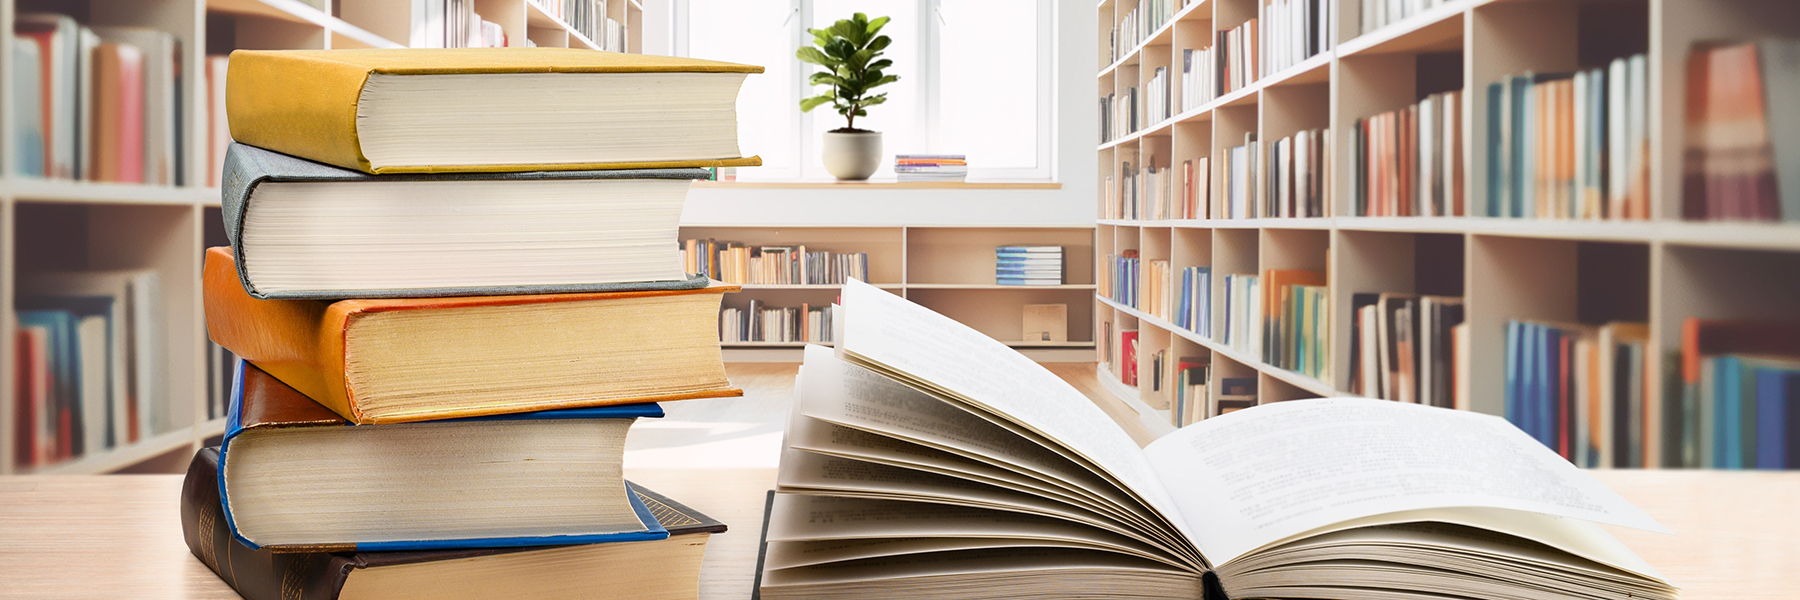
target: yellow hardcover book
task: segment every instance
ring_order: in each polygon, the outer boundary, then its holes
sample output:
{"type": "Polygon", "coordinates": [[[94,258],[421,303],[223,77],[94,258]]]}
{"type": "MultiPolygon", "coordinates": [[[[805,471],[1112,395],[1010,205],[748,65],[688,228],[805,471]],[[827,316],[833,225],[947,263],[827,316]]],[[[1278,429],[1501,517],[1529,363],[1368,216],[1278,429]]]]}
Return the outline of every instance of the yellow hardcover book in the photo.
{"type": "Polygon", "coordinates": [[[695,59],[553,48],[465,48],[261,51],[233,51],[227,77],[227,115],[232,138],[238,142],[371,174],[754,166],[762,164],[757,156],[744,157],[737,144],[736,96],[746,75],[763,72],[761,67],[695,59]]]}

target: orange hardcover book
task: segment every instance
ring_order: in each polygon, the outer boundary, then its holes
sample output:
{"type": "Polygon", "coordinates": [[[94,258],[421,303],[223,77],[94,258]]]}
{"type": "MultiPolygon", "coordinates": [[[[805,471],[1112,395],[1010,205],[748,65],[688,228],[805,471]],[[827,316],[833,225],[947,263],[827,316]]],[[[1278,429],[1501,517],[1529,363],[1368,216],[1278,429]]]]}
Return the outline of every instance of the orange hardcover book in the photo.
{"type": "Polygon", "coordinates": [[[361,424],[420,421],[555,409],[743,395],[726,381],[715,321],[723,293],[740,289],[723,283],[700,289],[470,297],[336,300],[257,300],[242,288],[229,247],[209,248],[204,265],[204,302],[209,338],[352,422],[361,424]]]}

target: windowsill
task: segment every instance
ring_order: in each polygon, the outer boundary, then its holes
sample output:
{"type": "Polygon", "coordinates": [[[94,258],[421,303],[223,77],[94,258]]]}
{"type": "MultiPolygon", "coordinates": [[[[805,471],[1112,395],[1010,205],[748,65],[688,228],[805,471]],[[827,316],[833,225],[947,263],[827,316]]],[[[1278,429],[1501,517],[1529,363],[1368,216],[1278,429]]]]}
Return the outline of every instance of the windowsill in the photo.
{"type": "Polygon", "coordinates": [[[967,189],[971,190],[990,189],[1008,190],[1061,189],[1062,184],[1054,182],[899,182],[891,179],[862,181],[809,180],[787,181],[695,181],[694,188],[740,189],[832,189],[863,188],[889,190],[929,189],[967,189]]]}

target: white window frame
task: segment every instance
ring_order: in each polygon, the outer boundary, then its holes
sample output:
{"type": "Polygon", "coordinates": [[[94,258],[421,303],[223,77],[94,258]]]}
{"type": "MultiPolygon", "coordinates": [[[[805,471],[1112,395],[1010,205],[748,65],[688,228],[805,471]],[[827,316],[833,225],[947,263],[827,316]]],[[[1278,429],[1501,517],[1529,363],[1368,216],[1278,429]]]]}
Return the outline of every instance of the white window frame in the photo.
{"type": "MultiPolygon", "coordinates": [[[[1056,0],[1033,0],[1036,5],[1037,71],[1036,84],[1037,138],[1035,166],[1027,168],[997,168],[970,164],[969,181],[1053,181],[1055,177],[1055,159],[1058,142],[1056,103],[1057,75],[1056,0]]],[[[946,0],[918,0],[919,13],[917,17],[926,38],[915,56],[904,58],[921,65],[919,89],[928,101],[918,103],[917,122],[926,123],[928,144],[936,146],[944,98],[940,97],[941,36],[944,23],[938,6],[946,0]]],[[[798,101],[815,93],[806,81],[815,68],[809,65],[796,71],[789,88],[788,105],[794,107],[797,125],[791,140],[800,153],[795,168],[770,172],[768,167],[759,167],[758,179],[801,180],[806,167],[819,152],[821,132],[814,129],[812,115],[799,113],[798,101]]],[[[791,48],[812,42],[805,28],[814,18],[812,0],[789,0],[790,12],[785,24],[791,48]]],[[[687,56],[689,52],[689,0],[671,0],[672,53],[678,56],[687,56]]],[[[956,2],[973,2],[981,0],[947,0],[956,2]]]]}

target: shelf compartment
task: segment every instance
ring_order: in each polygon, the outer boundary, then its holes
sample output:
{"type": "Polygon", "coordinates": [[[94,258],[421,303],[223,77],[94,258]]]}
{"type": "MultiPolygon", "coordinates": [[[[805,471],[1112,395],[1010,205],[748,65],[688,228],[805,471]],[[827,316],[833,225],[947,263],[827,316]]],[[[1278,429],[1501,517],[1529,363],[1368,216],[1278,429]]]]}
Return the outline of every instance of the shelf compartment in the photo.
{"type": "Polygon", "coordinates": [[[1360,350],[1353,349],[1352,333],[1357,317],[1353,300],[1360,293],[1378,294],[1387,293],[1463,297],[1465,285],[1465,236],[1457,234],[1424,234],[1379,232],[1339,231],[1334,234],[1334,271],[1331,275],[1331,355],[1334,360],[1330,383],[1337,389],[1357,393],[1351,384],[1357,375],[1349,357],[1360,350]]]}
{"type": "MultiPolygon", "coordinates": [[[[157,325],[161,328],[162,382],[156,394],[167,407],[159,411],[167,416],[152,423],[154,429],[141,433],[140,440],[158,439],[191,428],[197,421],[198,400],[201,396],[203,330],[199,321],[200,265],[193,248],[201,236],[199,211],[195,206],[111,205],[17,202],[12,210],[14,277],[40,272],[127,270],[147,269],[156,272],[159,288],[157,325]]],[[[16,279],[10,283],[15,299],[21,292],[16,279]]],[[[112,453],[121,453],[137,445],[122,445],[112,453]]]]}
{"type": "Polygon", "coordinates": [[[868,254],[868,276],[872,281],[887,284],[902,282],[904,260],[903,229],[896,227],[707,227],[684,226],[680,228],[680,239],[710,239],[740,243],[753,247],[806,245],[808,252],[825,251],[836,253],[864,252],[868,254]]]}
{"type": "Polygon", "coordinates": [[[990,290],[908,289],[907,300],[941,313],[1001,342],[1023,340],[1023,307],[1028,304],[1062,304],[1067,306],[1067,341],[1093,344],[1093,333],[1082,325],[1092,322],[1092,291],[1087,289],[1033,289],[1022,287],[1013,289],[990,290]]]}
{"type": "Polygon", "coordinates": [[[286,21],[297,24],[315,26],[328,30],[332,39],[330,46],[336,48],[402,48],[404,38],[391,38],[376,34],[319,10],[297,0],[206,0],[205,7],[207,11],[251,16],[286,21]]]}
{"type": "Polygon", "coordinates": [[[1386,0],[1344,0],[1340,5],[1340,39],[1345,40],[1339,44],[1337,51],[1340,56],[1371,53],[1438,51],[1450,49],[1453,38],[1458,46],[1464,29],[1464,14],[1472,0],[1453,0],[1389,24],[1377,30],[1357,35],[1361,27],[1361,4],[1368,2],[1378,2],[1386,0]]]}
{"type": "Polygon", "coordinates": [[[1051,245],[1063,247],[1064,282],[1068,284],[1093,285],[1094,230],[1087,228],[958,228],[908,227],[905,232],[907,249],[906,279],[909,288],[916,284],[961,284],[992,285],[995,280],[995,248],[1007,245],[1051,245]]]}
{"type": "Polygon", "coordinates": [[[1505,332],[1508,321],[1523,320],[1599,325],[1609,321],[1649,322],[1649,245],[1519,238],[1475,235],[1468,243],[1465,321],[1469,326],[1468,379],[1470,410],[1495,415],[1504,415],[1505,332]]]}

